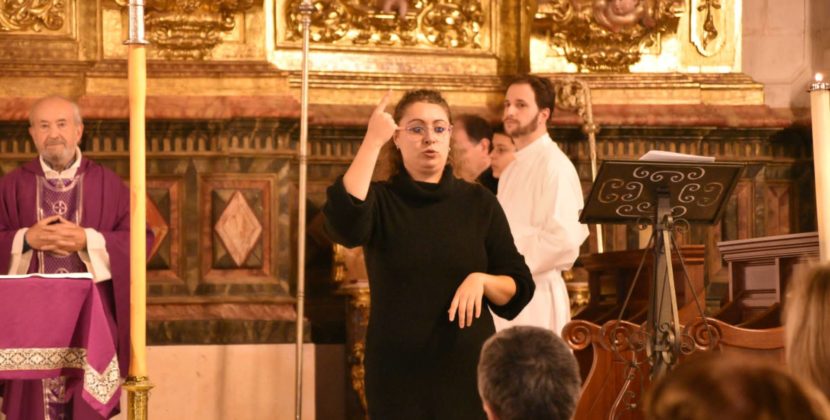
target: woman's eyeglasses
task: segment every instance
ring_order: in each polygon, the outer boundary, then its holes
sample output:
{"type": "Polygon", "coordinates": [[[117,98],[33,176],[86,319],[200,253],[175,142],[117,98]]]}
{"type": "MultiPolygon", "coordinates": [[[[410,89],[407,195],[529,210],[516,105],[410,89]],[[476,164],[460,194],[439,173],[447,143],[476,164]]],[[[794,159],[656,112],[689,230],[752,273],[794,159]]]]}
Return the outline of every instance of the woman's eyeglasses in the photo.
{"type": "Polygon", "coordinates": [[[402,128],[398,128],[410,137],[417,137],[421,138],[425,137],[428,132],[432,133],[433,137],[439,138],[443,138],[449,135],[452,129],[452,125],[439,123],[433,126],[422,124],[415,124],[402,128]]]}

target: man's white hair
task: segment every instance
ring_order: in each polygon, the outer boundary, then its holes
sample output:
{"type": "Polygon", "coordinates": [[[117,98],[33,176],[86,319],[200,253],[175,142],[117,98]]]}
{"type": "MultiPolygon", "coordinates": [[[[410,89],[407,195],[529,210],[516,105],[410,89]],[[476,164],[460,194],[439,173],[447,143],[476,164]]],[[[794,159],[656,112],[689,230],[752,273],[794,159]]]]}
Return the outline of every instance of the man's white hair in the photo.
{"type": "Polygon", "coordinates": [[[29,111],[29,116],[30,126],[34,126],[35,122],[33,120],[34,111],[43,103],[55,99],[64,101],[70,104],[72,108],[73,112],[73,116],[74,122],[78,125],[83,125],[80,109],[76,102],[64,96],[55,94],[41,98],[34,102],[29,111]]]}

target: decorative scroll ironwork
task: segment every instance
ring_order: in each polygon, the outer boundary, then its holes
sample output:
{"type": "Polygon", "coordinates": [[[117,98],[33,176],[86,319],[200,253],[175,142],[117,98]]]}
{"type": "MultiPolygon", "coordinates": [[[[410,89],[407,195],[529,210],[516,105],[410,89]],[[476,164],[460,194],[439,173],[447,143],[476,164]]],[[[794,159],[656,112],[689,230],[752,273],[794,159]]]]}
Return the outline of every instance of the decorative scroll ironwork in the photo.
{"type": "MultiPolygon", "coordinates": [[[[700,328],[712,331],[707,323],[693,331],[685,330],[680,330],[679,337],[674,335],[674,326],[669,323],[664,323],[659,326],[657,331],[649,331],[638,325],[619,320],[607,321],[599,330],[599,336],[596,343],[612,353],[615,361],[627,364],[625,380],[619,391],[611,412],[618,414],[625,411],[635,410],[639,407],[638,393],[629,388],[634,381],[642,384],[649,371],[649,367],[654,365],[657,358],[661,358],[671,365],[675,364],[680,356],[688,356],[697,351],[711,349],[719,338],[713,334],[700,333],[700,328]],[[654,335],[661,337],[657,342],[663,344],[650,353],[648,343],[654,341],[654,335]],[[704,337],[709,338],[709,342],[703,343],[704,337]]],[[[578,350],[587,346],[576,348],[569,342],[570,347],[578,350]]]]}
{"type": "Polygon", "coordinates": [[[648,361],[647,350],[649,338],[641,326],[618,320],[606,322],[600,329],[598,344],[614,355],[614,360],[626,364],[625,380],[618,393],[614,403],[611,408],[612,418],[617,418],[615,414],[620,415],[619,411],[629,411],[637,408],[637,395],[630,387],[636,381],[642,384],[648,372],[648,361]],[[623,409],[619,410],[622,405],[623,409]]]}
{"type": "Polygon", "coordinates": [[[618,201],[629,202],[637,200],[643,193],[643,186],[642,182],[632,181],[627,182],[618,178],[613,178],[601,185],[598,198],[601,203],[610,203],[618,201]]]}
{"type": "Polygon", "coordinates": [[[534,31],[548,39],[549,47],[560,52],[567,60],[582,69],[597,71],[627,72],[630,65],[640,61],[643,50],[659,45],[662,34],[677,33],[679,18],[684,2],[677,0],[549,0],[539,2],[538,10],[535,16],[534,31]]]}
{"type": "Polygon", "coordinates": [[[652,182],[661,182],[665,179],[672,183],[680,183],[686,180],[693,181],[700,179],[705,175],[706,171],[700,167],[694,167],[690,169],[668,170],[654,170],[642,167],[637,167],[633,172],[633,176],[638,179],[647,179],[652,182]]]}
{"type": "MultiPolygon", "coordinates": [[[[235,15],[246,11],[253,6],[255,0],[145,0],[145,22],[149,39],[164,59],[192,59],[201,60],[207,58],[215,47],[222,42],[221,35],[235,29],[235,15]]],[[[114,0],[125,9],[129,0],[114,0]]]]}
{"type": "Polygon", "coordinates": [[[655,215],[655,199],[654,194],[657,188],[667,188],[671,198],[671,215],[680,226],[687,227],[690,222],[698,222],[709,223],[713,217],[717,218],[720,205],[731,190],[740,168],[722,164],[681,164],[646,162],[626,162],[608,161],[609,169],[603,174],[603,167],[593,190],[590,196],[601,206],[583,211],[583,215],[592,221],[606,220],[610,222],[619,223],[619,218],[631,219],[632,222],[642,223],[646,220],[652,220],[655,215]]]}
{"type": "Polygon", "coordinates": [[[66,18],[66,7],[63,0],[7,0],[5,1],[0,1],[0,32],[15,31],[29,31],[39,32],[44,28],[52,31],[62,29],[66,18]]]}
{"type": "MultiPolygon", "coordinates": [[[[382,9],[356,0],[316,0],[313,4],[316,11],[312,14],[311,31],[311,42],[326,44],[345,43],[356,45],[401,46],[429,46],[454,49],[470,48],[475,49],[481,48],[480,39],[480,31],[485,19],[480,0],[418,0],[411,4],[399,5],[397,11],[393,12],[387,4],[382,9]]],[[[301,37],[300,17],[296,7],[301,0],[292,0],[287,2],[285,12],[288,25],[286,31],[286,39],[290,41],[298,41],[301,37]]]]}

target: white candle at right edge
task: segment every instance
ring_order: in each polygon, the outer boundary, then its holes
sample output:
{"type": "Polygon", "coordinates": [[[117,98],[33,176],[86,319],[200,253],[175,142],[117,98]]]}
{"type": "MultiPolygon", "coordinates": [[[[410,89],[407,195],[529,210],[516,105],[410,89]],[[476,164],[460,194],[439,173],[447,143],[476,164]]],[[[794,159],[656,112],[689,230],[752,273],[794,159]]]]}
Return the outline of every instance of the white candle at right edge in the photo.
{"type": "Polygon", "coordinates": [[[817,220],[820,249],[820,257],[822,262],[830,261],[830,220],[828,220],[828,212],[830,212],[830,83],[823,80],[823,76],[819,73],[816,77],[810,88],[813,149],[813,155],[815,175],[817,220]]]}

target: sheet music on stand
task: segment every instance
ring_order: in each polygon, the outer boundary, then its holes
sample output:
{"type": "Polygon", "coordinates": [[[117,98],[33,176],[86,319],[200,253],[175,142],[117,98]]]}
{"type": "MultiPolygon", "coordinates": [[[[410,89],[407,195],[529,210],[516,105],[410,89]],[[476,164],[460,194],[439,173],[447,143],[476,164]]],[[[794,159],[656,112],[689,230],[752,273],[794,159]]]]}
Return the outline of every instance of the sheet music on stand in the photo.
{"type": "MultiPolygon", "coordinates": [[[[745,165],[737,163],[715,163],[713,158],[664,152],[649,152],[643,157],[651,160],[629,161],[604,160],[580,216],[581,223],[626,224],[652,225],[651,241],[654,261],[654,274],[649,295],[648,317],[644,330],[647,339],[644,345],[650,367],[650,375],[653,381],[671,369],[681,354],[681,338],[672,262],[673,234],[675,229],[693,224],[716,224],[722,216],[728,199],[736,185],[745,165]]],[[[647,254],[645,254],[628,293],[629,298],[640,273],[647,254]]],[[[628,303],[627,297],[617,320],[621,319],[628,303]]],[[[641,362],[631,360],[632,365],[641,362]]],[[[702,307],[697,303],[703,317],[702,307]]],[[[625,392],[628,382],[621,392],[625,392]]]]}
{"type": "Polygon", "coordinates": [[[708,156],[693,155],[673,152],[656,150],[651,150],[639,158],[638,161],[659,162],[692,163],[714,163],[716,158],[708,156]]]}

